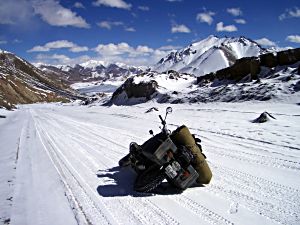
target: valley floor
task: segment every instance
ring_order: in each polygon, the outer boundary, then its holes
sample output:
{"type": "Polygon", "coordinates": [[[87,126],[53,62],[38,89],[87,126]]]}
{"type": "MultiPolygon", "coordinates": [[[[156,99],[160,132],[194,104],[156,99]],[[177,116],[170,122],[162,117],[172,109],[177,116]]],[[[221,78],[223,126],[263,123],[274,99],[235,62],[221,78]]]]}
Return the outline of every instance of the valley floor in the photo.
{"type": "Polygon", "coordinates": [[[132,187],[136,174],[129,169],[118,168],[118,160],[128,153],[129,143],[133,141],[141,143],[150,137],[148,130],[153,129],[155,133],[159,131],[159,113],[164,114],[165,108],[170,105],[150,103],[133,106],[91,107],[52,104],[26,105],[13,112],[0,111],[0,115],[6,114],[6,118],[0,118],[0,224],[18,224],[22,225],[59,224],[188,224],[284,224],[295,225],[300,223],[300,106],[296,104],[270,103],[246,103],[217,103],[193,105],[173,105],[173,114],[169,115],[168,125],[171,130],[182,124],[187,125],[191,131],[202,139],[202,146],[213,173],[213,181],[205,187],[193,187],[179,194],[166,187],[166,193],[149,195],[133,192],[132,187]],[[258,124],[250,122],[265,110],[272,114],[276,119],[263,124],[258,124]],[[158,107],[159,112],[144,113],[152,106],[158,107]]]}

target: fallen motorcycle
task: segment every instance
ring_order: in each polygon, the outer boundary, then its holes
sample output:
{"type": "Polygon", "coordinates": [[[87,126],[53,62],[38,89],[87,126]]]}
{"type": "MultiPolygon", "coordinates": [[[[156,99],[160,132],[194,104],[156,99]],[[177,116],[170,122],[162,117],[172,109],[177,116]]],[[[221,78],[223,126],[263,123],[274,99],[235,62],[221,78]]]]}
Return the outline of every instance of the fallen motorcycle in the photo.
{"type": "Polygon", "coordinates": [[[151,129],[149,133],[154,136],[141,145],[134,142],[131,143],[129,149],[129,153],[119,161],[119,166],[124,167],[129,166],[135,170],[137,174],[138,174],[134,184],[134,190],[140,192],[150,192],[155,190],[163,181],[165,179],[172,185],[177,188],[183,190],[195,184],[207,184],[210,182],[212,175],[211,171],[205,159],[200,143],[200,139],[191,134],[189,130],[186,126],[182,125],[172,132],[167,129],[166,119],[168,114],[172,113],[172,107],[167,107],[164,120],[161,115],[159,115],[162,125],[160,133],[153,135],[153,131],[151,129]]]}

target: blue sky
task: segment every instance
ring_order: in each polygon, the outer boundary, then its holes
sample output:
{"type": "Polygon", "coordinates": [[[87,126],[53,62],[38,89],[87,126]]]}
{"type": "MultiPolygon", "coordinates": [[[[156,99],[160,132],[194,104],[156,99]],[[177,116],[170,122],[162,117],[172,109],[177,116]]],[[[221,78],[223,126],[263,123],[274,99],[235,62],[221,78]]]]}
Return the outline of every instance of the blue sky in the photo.
{"type": "Polygon", "coordinates": [[[170,50],[184,47],[192,42],[201,40],[210,35],[234,37],[244,36],[256,41],[265,47],[300,47],[300,0],[254,0],[250,1],[240,0],[135,0],[35,0],[0,0],[0,48],[14,53],[32,62],[39,62],[55,64],[71,64],[84,62],[91,59],[115,62],[122,62],[134,65],[151,65],[167,54],[170,50]]]}

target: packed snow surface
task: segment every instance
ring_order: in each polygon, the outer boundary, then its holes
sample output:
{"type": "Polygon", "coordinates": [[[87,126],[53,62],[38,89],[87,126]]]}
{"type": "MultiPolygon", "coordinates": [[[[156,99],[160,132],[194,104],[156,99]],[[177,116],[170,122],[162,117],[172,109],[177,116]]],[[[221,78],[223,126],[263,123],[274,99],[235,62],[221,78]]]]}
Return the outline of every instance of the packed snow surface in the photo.
{"type": "Polygon", "coordinates": [[[213,173],[213,178],[210,184],[203,187],[194,187],[177,194],[172,188],[166,188],[165,193],[147,194],[133,192],[133,184],[136,174],[128,168],[118,168],[118,160],[128,153],[129,143],[133,141],[141,143],[150,137],[148,130],[159,131],[159,123],[158,114],[163,114],[167,104],[150,103],[132,106],[90,107],[52,104],[26,105],[13,112],[0,111],[7,118],[0,118],[0,223],[17,225],[62,224],[66,225],[79,224],[198,224],[286,224],[293,225],[300,224],[300,104],[276,103],[221,103],[172,105],[173,113],[168,116],[168,128],[172,130],[183,124],[187,125],[193,133],[202,139],[202,147],[213,173]],[[259,116],[263,111],[267,111],[276,118],[262,124],[250,122],[259,116]],[[145,113],[150,107],[158,107],[158,112],[145,113]]]}

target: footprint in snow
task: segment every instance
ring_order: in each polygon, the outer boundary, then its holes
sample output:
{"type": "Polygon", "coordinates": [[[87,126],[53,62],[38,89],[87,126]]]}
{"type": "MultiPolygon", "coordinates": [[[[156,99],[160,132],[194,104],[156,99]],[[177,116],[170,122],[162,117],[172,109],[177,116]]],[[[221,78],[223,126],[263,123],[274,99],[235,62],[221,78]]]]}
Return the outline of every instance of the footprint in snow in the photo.
{"type": "Polygon", "coordinates": [[[229,213],[232,214],[234,214],[238,212],[238,210],[239,204],[235,202],[232,202],[230,205],[229,213]]]}

